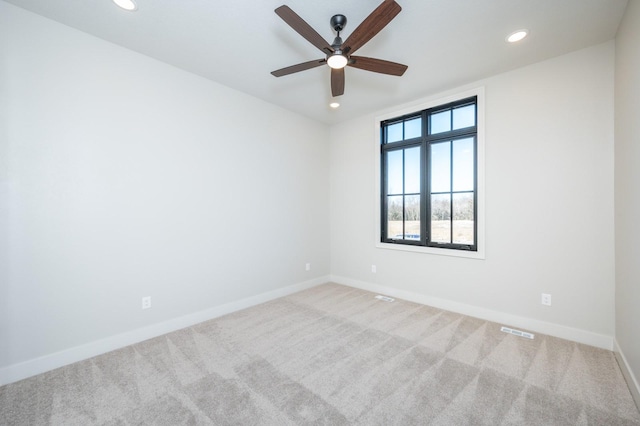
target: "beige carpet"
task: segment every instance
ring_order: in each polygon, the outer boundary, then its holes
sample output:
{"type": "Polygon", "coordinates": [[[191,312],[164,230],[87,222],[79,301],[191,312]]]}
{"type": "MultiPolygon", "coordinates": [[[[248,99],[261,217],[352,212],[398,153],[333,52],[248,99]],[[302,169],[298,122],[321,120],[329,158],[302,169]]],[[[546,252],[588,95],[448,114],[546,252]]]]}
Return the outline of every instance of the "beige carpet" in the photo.
{"type": "Polygon", "coordinates": [[[333,284],[327,284],[100,356],[0,388],[0,425],[134,425],[145,424],[172,425],[288,425],[311,424],[340,425],[640,425],[640,418],[612,352],[542,335],[530,340],[502,333],[497,324],[404,301],[382,302],[371,293],[333,284]]]}

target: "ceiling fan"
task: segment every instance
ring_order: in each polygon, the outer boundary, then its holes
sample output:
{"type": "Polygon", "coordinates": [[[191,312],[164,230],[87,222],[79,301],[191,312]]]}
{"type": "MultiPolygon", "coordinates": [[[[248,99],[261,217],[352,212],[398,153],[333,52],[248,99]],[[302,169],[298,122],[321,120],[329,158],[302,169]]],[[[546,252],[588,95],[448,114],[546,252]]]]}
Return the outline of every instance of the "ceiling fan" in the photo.
{"type": "Polygon", "coordinates": [[[356,51],[376,35],[401,11],[401,7],[393,0],[384,0],[351,34],[343,43],[340,34],[347,22],[345,15],[334,15],[330,20],[330,25],[338,35],[330,46],[313,28],[291,9],[286,4],[275,9],[275,13],[304,38],[323,52],[327,57],[290,66],[271,72],[275,77],[279,77],[306,70],[326,64],[331,68],[331,89],[333,97],[341,96],[344,92],[345,80],[344,68],[348,66],[368,71],[397,76],[402,76],[408,67],[405,65],[384,60],[352,55],[356,51]]]}

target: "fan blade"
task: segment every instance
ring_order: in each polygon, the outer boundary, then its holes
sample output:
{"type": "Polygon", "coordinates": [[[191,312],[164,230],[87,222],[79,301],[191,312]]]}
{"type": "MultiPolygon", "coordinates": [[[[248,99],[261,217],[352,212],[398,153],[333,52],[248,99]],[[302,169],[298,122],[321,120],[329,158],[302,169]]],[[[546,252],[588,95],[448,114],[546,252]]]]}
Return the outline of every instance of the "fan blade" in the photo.
{"type": "Polygon", "coordinates": [[[402,76],[409,66],[389,61],[372,58],[356,56],[351,56],[350,61],[348,65],[352,67],[373,72],[397,76],[402,76]]]}
{"type": "Polygon", "coordinates": [[[394,0],[384,0],[384,2],[373,11],[351,34],[343,44],[342,52],[351,54],[361,47],[382,30],[402,9],[394,0]]]}
{"type": "Polygon", "coordinates": [[[302,63],[283,68],[272,72],[270,73],[276,77],[279,77],[306,70],[310,69],[326,64],[326,59],[319,59],[302,63]]]}
{"type": "Polygon", "coordinates": [[[326,54],[334,52],[334,49],[305,21],[291,9],[288,6],[284,5],[275,9],[275,13],[281,18],[293,29],[308,41],[326,54]]]}
{"type": "Polygon", "coordinates": [[[345,83],[345,77],[344,68],[336,69],[331,68],[331,88],[333,97],[337,97],[343,95],[344,91],[345,83]]]}

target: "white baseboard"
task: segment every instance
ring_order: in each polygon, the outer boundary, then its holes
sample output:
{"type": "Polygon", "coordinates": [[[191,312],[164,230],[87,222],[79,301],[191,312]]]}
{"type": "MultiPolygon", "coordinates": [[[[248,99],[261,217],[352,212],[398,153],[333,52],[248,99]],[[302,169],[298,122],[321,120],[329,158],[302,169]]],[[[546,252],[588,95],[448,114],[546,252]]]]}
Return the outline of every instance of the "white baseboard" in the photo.
{"type": "Polygon", "coordinates": [[[640,410],[640,385],[628,363],[626,358],[624,354],[618,344],[617,339],[614,339],[614,352],[619,365],[630,391],[633,398],[639,410],[640,410]]]}
{"type": "Polygon", "coordinates": [[[535,332],[549,335],[613,351],[613,337],[565,326],[533,319],[500,312],[465,304],[412,292],[338,276],[330,276],[332,282],[410,301],[486,320],[535,332]]]}
{"type": "Polygon", "coordinates": [[[314,287],[329,281],[329,276],[324,276],[315,279],[288,286],[247,298],[183,316],[113,336],[19,363],[0,368],[0,386],[11,383],[70,364],[112,351],[133,344],[231,313],[314,287]]]}

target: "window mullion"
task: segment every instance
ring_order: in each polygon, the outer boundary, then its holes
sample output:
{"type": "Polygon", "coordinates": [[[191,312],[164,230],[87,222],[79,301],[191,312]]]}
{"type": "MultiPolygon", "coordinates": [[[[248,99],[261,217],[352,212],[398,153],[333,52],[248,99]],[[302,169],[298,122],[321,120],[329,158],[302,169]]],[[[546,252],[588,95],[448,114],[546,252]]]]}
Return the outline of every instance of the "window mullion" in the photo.
{"type": "Polygon", "coordinates": [[[421,146],[423,150],[421,157],[421,225],[422,236],[425,244],[429,244],[431,239],[430,222],[431,213],[430,192],[430,175],[429,171],[430,157],[430,146],[428,142],[429,124],[428,115],[426,111],[423,111],[422,115],[423,125],[422,129],[423,139],[421,146]]]}
{"type": "MultiPolygon", "coordinates": [[[[405,240],[406,238],[406,189],[405,184],[406,186],[405,178],[406,174],[405,167],[405,151],[403,148],[402,153],[402,230],[403,234],[402,235],[402,239],[405,240]]],[[[404,128],[403,130],[403,138],[404,136],[404,128]]]]}
{"type": "MultiPolygon", "coordinates": [[[[383,204],[382,207],[382,212],[380,220],[381,228],[382,239],[386,241],[388,238],[387,222],[388,212],[388,200],[387,187],[388,175],[386,154],[387,152],[384,148],[383,144],[380,149],[381,151],[381,165],[380,170],[382,175],[380,192],[382,199],[383,204]]],[[[386,128],[385,131],[380,133],[382,137],[386,132],[386,128]]]]}
{"type": "Polygon", "coordinates": [[[453,139],[450,143],[450,153],[449,157],[450,165],[449,169],[450,173],[450,187],[449,185],[450,192],[449,196],[450,204],[450,238],[449,243],[453,245],[453,219],[454,215],[453,206],[453,188],[454,162],[453,155],[454,151],[453,147],[454,143],[453,139]]]}
{"type": "Polygon", "coordinates": [[[421,157],[421,189],[420,193],[421,201],[421,239],[427,244],[430,240],[430,233],[428,225],[428,220],[430,212],[429,189],[428,162],[429,160],[428,145],[425,139],[422,144],[421,147],[423,154],[421,157]]]}

